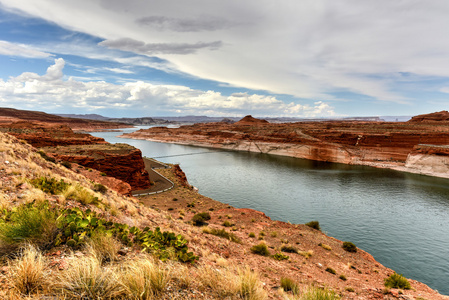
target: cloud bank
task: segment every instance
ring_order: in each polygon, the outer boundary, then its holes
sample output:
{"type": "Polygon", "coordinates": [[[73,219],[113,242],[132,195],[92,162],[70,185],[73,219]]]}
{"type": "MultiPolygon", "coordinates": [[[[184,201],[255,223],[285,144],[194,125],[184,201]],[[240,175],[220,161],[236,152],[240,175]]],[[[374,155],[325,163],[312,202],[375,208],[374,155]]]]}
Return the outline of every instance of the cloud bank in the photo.
{"type": "Polygon", "coordinates": [[[0,106],[17,106],[29,109],[51,111],[56,112],[61,109],[76,111],[93,111],[100,112],[106,109],[119,111],[123,111],[122,115],[131,112],[138,113],[138,116],[148,116],[166,114],[201,114],[213,116],[223,116],[230,115],[241,116],[250,112],[255,115],[264,116],[301,116],[305,117],[330,116],[335,114],[332,108],[328,104],[318,101],[313,106],[290,103],[286,103],[273,96],[243,93],[236,93],[226,97],[219,92],[195,90],[185,86],[175,85],[157,85],[141,81],[125,83],[121,85],[98,81],[81,82],[72,78],[64,79],[63,69],[66,61],[59,57],[47,70],[46,74],[42,75],[26,72],[16,77],[12,77],[6,81],[0,80],[0,106]]]}

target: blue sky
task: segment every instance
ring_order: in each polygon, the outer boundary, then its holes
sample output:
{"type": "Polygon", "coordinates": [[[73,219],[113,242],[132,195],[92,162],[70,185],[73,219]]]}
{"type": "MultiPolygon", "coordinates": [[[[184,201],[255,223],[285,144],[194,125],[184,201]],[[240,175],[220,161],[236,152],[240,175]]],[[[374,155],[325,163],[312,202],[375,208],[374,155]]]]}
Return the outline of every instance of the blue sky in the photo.
{"type": "Polygon", "coordinates": [[[178,115],[241,116],[249,114],[256,116],[321,117],[397,115],[414,115],[449,109],[449,36],[445,33],[449,25],[449,2],[437,0],[418,1],[298,0],[275,1],[271,0],[225,1],[205,0],[187,1],[95,0],[66,1],[46,0],[0,0],[0,106],[57,113],[96,113],[112,117],[172,116],[178,115]]]}

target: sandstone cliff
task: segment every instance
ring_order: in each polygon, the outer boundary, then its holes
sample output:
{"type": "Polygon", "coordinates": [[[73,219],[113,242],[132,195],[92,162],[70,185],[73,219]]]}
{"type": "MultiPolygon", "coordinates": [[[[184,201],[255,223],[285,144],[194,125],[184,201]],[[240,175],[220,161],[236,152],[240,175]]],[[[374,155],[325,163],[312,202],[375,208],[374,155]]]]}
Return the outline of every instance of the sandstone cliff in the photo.
{"type": "Polygon", "coordinates": [[[133,190],[147,189],[151,184],[148,173],[145,169],[141,151],[127,144],[99,144],[95,145],[69,146],[48,147],[42,148],[46,153],[60,160],[65,161],[74,162],[83,166],[101,171],[105,175],[119,179],[129,184],[133,190]]]}
{"type": "MultiPolygon", "coordinates": [[[[305,122],[277,124],[253,121],[247,116],[252,122],[239,122],[232,124],[219,123],[199,124],[174,128],[156,127],[125,135],[128,137],[142,139],[233,150],[265,153],[288,156],[313,160],[399,169],[403,171],[416,172],[412,167],[414,161],[408,156],[414,151],[415,146],[423,144],[436,145],[449,145],[449,124],[445,122],[435,123],[417,122],[367,122],[347,121],[305,122]]],[[[445,164],[441,157],[434,154],[428,154],[433,156],[433,162],[436,166],[445,164]]],[[[439,172],[433,176],[447,176],[439,172]]]]}

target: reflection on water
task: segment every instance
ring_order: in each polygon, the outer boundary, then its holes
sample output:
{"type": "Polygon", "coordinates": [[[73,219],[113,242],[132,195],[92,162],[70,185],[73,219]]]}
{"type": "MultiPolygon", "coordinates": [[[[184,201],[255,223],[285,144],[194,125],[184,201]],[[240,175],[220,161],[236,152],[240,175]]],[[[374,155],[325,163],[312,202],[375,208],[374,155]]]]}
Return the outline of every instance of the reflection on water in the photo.
{"type": "Polygon", "coordinates": [[[429,177],[363,166],[352,166],[246,152],[232,152],[188,146],[116,138],[117,133],[103,132],[94,134],[100,136],[113,143],[122,142],[128,143],[142,150],[143,154],[148,157],[171,156],[159,160],[169,163],[179,163],[186,173],[190,183],[198,188],[202,194],[237,207],[248,207],[265,212],[270,218],[297,223],[303,223],[317,219],[326,233],[341,240],[354,242],[357,246],[367,251],[383,264],[406,276],[423,282],[445,294],[449,294],[449,180],[429,177]],[[199,155],[179,156],[178,155],[195,153],[199,155]]]}

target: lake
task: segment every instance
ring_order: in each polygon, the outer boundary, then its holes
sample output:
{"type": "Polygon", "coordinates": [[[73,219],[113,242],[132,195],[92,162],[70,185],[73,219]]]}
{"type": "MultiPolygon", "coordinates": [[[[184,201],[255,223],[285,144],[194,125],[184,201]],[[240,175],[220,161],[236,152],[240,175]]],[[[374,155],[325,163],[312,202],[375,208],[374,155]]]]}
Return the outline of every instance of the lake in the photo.
{"type": "MultiPolygon", "coordinates": [[[[222,151],[221,150],[137,140],[117,138],[118,132],[97,132],[92,134],[102,138],[111,143],[127,143],[140,149],[144,156],[151,157],[167,163],[178,163],[187,175],[189,183],[198,188],[200,193],[204,195],[239,208],[252,208],[263,212],[273,219],[294,223],[305,223],[315,219],[319,221],[323,232],[340,240],[353,242],[358,247],[373,255],[377,261],[403,275],[425,283],[443,294],[449,295],[449,179],[442,179],[377,168],[311,161],[302,159],[255,153],[222,151]]],[[[126,128],[125,132],[135,131],[126,128]]]]}

